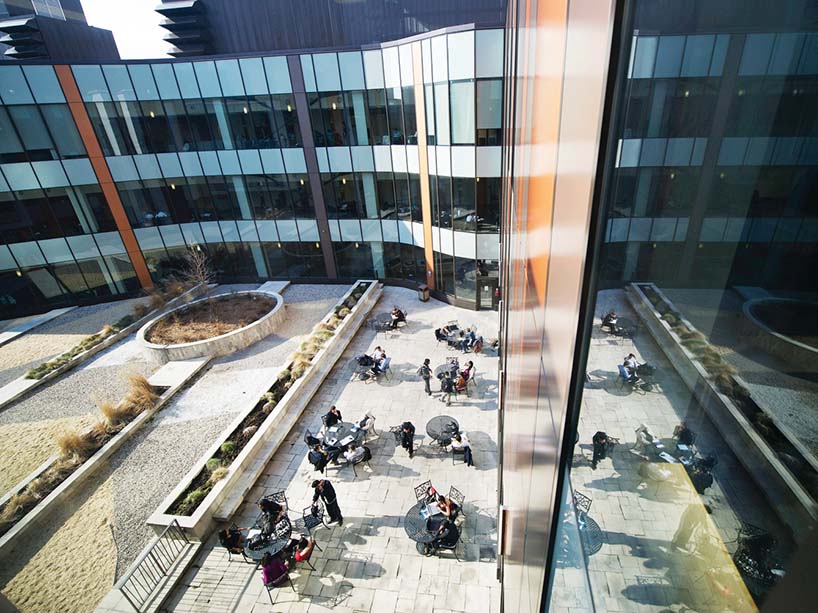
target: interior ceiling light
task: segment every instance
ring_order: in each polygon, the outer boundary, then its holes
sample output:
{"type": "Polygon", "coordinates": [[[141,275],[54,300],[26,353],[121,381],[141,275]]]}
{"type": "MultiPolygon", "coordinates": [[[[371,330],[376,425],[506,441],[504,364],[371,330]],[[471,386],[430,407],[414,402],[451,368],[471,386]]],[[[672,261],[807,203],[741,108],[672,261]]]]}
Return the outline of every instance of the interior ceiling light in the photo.
{"type": "Polygon", "coordinates": [[[22,276],[22,272],[19,270],[17,270],[16,273],[17,276],[20,277],[22,276]]]}
{"type": "Polygon", "coordinates": [[[346,178],[342,178],[342,184],[344,184],[345,185],[347,181],[346,178]]]}
{"type": "Polygon", "coordinates": [[[176,188],[175,184],[173,183],[171,183],[170,186],[172,190],[175,190],[176,188]]]}
{"type": "Polygon", "coordinates": [[[360,246],[358,242],[355,243],[355,248],[359,248],[360,246]]]}
{"type": "Polygon", "coordinates": [[[288,112],[292,112],[292,109],[291,104],[288,103],[287,106],[287,110],[288,112]]]}
{"type": "Polygon", "coordinates": [[[315,246],[316,248],[320,248],[320,244],[317,242],[316,241],[315,246]]]}
{"type": "Polygon", "coordinates": [[[337,106],[335,102],[332,103],[332,108],[333,110],[337,110],[337,106]]]}
{"type": "Polygon", "coordinates": [[[243,108],[243,112],[244,114],[248,114],[248,109],[245,105],[243,108]]]}
{"type": "Polygon", "coordinates": [[[154,111],[150,111],[149,114],[151,118],[155,118],[155,114],[154,111]]]}
{"type": "Polygon", "coordinates": [[[306,184],[305,183],[304,179],[300,179],[300,183],[302,186],[306,184]]]}

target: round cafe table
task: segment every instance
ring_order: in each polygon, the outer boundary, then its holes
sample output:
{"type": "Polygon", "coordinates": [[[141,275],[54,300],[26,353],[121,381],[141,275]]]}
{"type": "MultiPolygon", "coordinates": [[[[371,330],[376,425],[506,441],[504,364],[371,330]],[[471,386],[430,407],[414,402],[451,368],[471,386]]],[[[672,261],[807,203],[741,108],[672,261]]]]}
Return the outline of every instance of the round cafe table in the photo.
{"type": "Polygon", "coordinates": [[[457,363],[448,362],[435,367],[434,374],[435,378],[440,379],[444,372],[450,372],[453,378],[456,377],[457,373],[459,367],[457,363]]]}
{"type": "MultiPolygon", "coordinates": [[[[292,532],[292,527],[290,522],[287,518],[287,521],[281,521],[277,524],[274,534],[268,536],[261,546],[254,548],[248,546],[249,539],[245,540],[244,552],[246,557],[255,561],[259,561],[263,558],[265,554],[276,555],[286,547],[290,540],[292,532]]],[[[262,514],[256,521],[255,529],[260,529],[262,514]]]]}
{"type": "Polygon", "coordinates": [[[355,424],[348,422],[338,422],[332,427],[326,430],[323,441],[324,446],[334,447],[339,445],[339,442],[351,436],[356,444],[363,440],[365,432],[359,428],[354,430],[355,424]]]}
{"type": "Polygon", "coordinates": [[[432,439],[442,446],[448,445],[451,441],[452,436],[459,431],[459,424],[455,418],[447,415],[441,415],[433,418],[426,424],[426,432],[432,439]]]}
{"type": "Polygon", "coordinates": [[[404,522],[404,529],[410,539],[416,542],[416,548],[420,554],[427,555],[427,545],[433,542],[436,536],[436,531],[440,522],[444,516],[441,514],[436,514],[431,517],[430,526],[431,530],[427,528],[427,520],[421,515],[421,511],[426,505],[426,501],[420,500],[407,511],[404,522]]]}

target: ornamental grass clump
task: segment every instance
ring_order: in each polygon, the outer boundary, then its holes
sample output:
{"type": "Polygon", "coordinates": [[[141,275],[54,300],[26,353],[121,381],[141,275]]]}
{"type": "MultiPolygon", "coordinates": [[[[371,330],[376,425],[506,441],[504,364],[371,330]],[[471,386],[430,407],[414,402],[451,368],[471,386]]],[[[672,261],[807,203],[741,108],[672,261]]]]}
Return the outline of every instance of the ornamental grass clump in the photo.
{"type": "Polygon", "coordinates": [[[66,431],[56,436],[56,442],[62,457],[67,458],[71,458],[86,459],[96,450],[96,446],[89,436],[73,431],[66,431]]]}

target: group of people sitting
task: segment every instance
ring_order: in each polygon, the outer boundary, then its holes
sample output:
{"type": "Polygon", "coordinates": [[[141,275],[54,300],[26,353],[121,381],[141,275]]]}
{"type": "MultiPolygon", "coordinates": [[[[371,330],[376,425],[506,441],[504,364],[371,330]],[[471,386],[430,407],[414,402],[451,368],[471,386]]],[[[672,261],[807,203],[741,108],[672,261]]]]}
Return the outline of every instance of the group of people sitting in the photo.
{"type": "Polygon", "coordinates": [[[315,541],[310,537],[299,536],[292,538],[282,551],[278,555],[264,554],[261,561],[262,578],[265,585],[279,585],[287,581],[287,574],[294,569],[298,562],[308,561],[315,546],[315,541]]]}
{"type": "Polygon", "coordinates": [[[390,360],[385,351],[379,346],[377,346],[371,355],[364,354],[355,358],[358,364],[363,367],[370,367],[368,372],[372,376],[376,377],[384,372],[388,369],[390,360]]]}
{"type": "Polygon", "coordinates": [[[635,384],[642,378],[650,378],[654,373],[656,368],[650,364],[644,363],[640,364],[633,353],[629,353],[624,359],[619,368],[621,376],[627,379],[630,383],[635,384]]]}
{"type": "MultiPolygon", "coordinates": [[[[354,441],[342,448],[337,445],[329,444],[324,440],[308,434],[305,439],[310,449],[308,453],[308,460],[314,467],[316,471],[323,473],[328,464],[338,465],[341,454],[349,463],[355,463],[363,457],[365,461],[371,458],[371,450],[367,447],[357,445],[354,441]]],[[[331,428],[342,422],[342,414],[334,404],[324,416],[322,420],[326,429],[331,428]]],[[[368,430],[373,427],[375,419],[372,413],[368,413],[354,425],[360,430],[368,430]]]]}
{"type": "Polygon", "coordinates": [[[432,485],[427,492],[426,504],[434,504],[440,510],[440,514],[433,515],[427,518],[427,530],[435,534],[434,540],[429,545],[433,550],[440,546],[452,547],[456,544],[459,538],[459,531],[454,523],[460,512],[460,506],[448,497],[438,493],[432,485]]]}
{"type": "Polygon", "coordinates": [[[478,354],[482,350],[484,343],[482,336],[478,336],[473,328],[466,328],[466,331],[462,330],[455,324],[447,324],[439,328],[435,329],[435,336],[437,341],[446,341],[448,346],[455,347],[464,353],[471,351],[478,354]]]}
{"type": "Polygon", "coordinates": [[[441,395],[438,400],[445,402],[447,406],[451,406],[451,395],[457,393],[466,393],[469,379],[471,378],[474,369],[474,365],[472,361],[468,361],[465,367],[461,371],[457,362],[452,362],[452,368],[449,370],[445,370],[439,375],[441,386],[441,395]]]}

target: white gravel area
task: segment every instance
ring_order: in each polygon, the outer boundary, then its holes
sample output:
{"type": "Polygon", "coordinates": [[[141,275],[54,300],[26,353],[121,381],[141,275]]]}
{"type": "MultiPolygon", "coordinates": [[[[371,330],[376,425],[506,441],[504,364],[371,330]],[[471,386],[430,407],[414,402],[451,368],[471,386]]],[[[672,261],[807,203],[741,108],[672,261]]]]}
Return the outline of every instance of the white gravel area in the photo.
{"type": "Polygon", "coordinates": [[[112,457],[115,505],[112,522],[117,549],[117,577],[122,575],[153,535],[144,522],[203,453],[210,447],[239,411],[256,400],[269,386],[272,377],[315,325],[350,287],[344,285],[292,285],[285,289],[283,295],[287,309],[287,317],[280,331],[242,351],[216,360],[205,374],[184,390],[138,435],[112,457]]]}
{"type": "Polygon", "coordinates": [[[18,337],[0,348],[0,386],[4,385],[24,374],[33,367],[71,348],[85,337],[98,331],[107,324],[112,324],[129,313],[137,302],[145,302],[144,297],[77,308],[18,337]]]}

